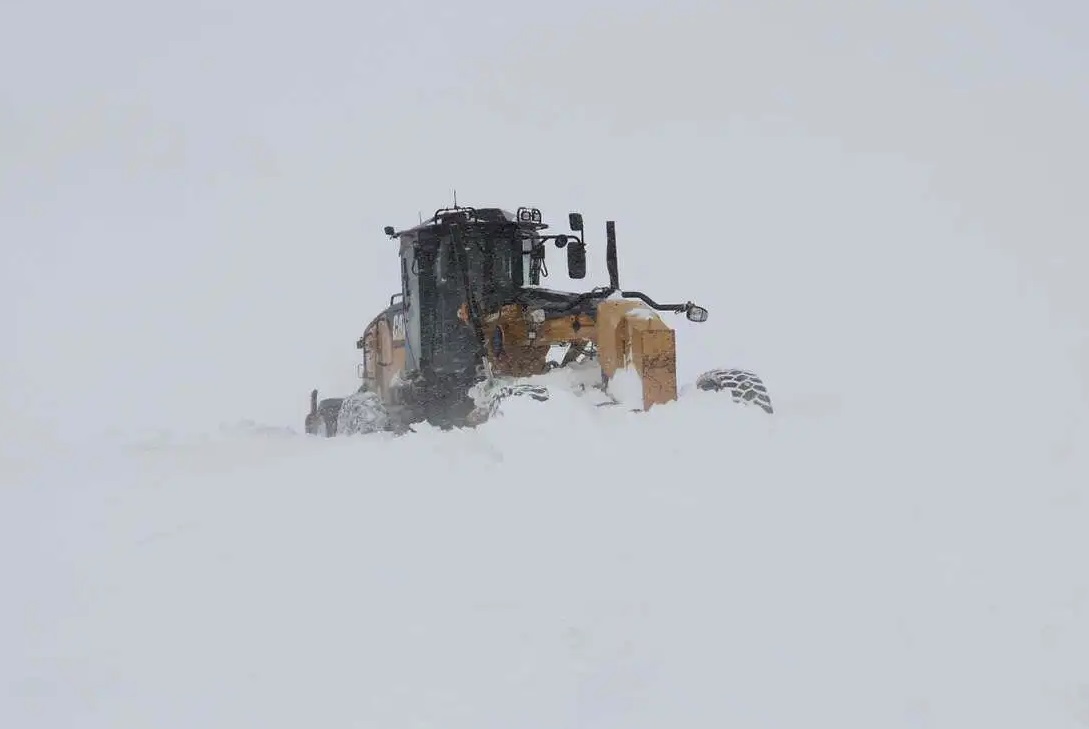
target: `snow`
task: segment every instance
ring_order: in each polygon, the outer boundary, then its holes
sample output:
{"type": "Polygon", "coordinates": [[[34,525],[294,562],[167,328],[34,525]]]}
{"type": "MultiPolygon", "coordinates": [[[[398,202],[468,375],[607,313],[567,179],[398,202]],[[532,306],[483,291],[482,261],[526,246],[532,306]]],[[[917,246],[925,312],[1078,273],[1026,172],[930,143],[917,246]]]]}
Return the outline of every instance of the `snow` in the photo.
{"type": "Polygon", "coordinates": [[[1089,239],[1085,24],[1074,4],[1008,5],[959,0],[941,6],[771,3],[611,7],[572,2],[519,18],[516,9],[318,6],[305,15],[272,5],[155,7],[110,0],[83,12],[22,3],[0,27],[0,306],[0,614],[0,728],[371,727],[386,729],[753,727],[1072,729],[1089,725],[1089,313],[1084,284],[1089,239]],[[355,388],[360,329],[395,293],[399,266],[381,227],[448,204],[455,186],[462,205],[538,206],[550,221],[579,209],[587,219],[588,277],[572,282],[552,250],[548,288],[585,290],[606,283],[604,221],[617,220],[620,284],[661,301],[699,300],[712,314],[704,325],[663,314],[677,332],[681,400],[640,413],[604,404],[589,369],[549,374],[550,401],[512,398],[500,417],[475,430],[320,439],[299,435],[312,386],[333,397],[355,388]],[[776,409],[773,416],[690,386],[702,370],[742,366],[763,376],[776,409]],[[482,16],[489,19],[488,43],[472,43],[482,16]]]}
{"type": "Polygon", "coordinates": [[[653,319],[656,315],[651,309],[645,306],[637,306],[627,312],[627,316],[639,319],[653,319]]]}
{"type": "Polygon", "coordinates": [[[618,369],[610,381],[609,392],[622,406],[632,409],[643,409],[643,381],[634,367],[629,366],[618,369]]]}
{"type": "Polygon", "coordinates": [[[1085,453],[1041,454],[1034,443],[983,452],[934,420],[873,428],[848,411],[810,413],[780,401],[778,417],[732,404],[724,395],[696,391],[646,414],[587,404],[553,376],[550,402],[523,400],[478,430],[320,439],[250,424],[199,437],[138,442],[64,453],[7,476],[3,508],[3,642],[4,726],[631,726],[1077,726],[1086,708],[1087,602],[1085,453]]]}

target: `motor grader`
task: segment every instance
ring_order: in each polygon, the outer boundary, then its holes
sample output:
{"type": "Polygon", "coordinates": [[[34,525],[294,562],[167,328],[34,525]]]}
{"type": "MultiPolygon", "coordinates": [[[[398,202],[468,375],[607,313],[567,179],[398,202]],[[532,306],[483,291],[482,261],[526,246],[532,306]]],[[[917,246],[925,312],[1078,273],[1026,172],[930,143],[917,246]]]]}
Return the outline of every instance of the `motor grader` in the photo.
{"type": "MultiPolygon", "coordinates": [[[[357,370],[362,383],[352,395],[319,400],[317,389],[311,391],[305,432],[327,436],[387,430],[402,433],[423,421],[444,429],[477,426],[492,417],[505,399],[516,396],[547,400],[550,392],[532,379],[554,368],[589,364],[601,372],[593,386],[606,395],[618,374],[634,375],[642,392],[635,409],[646,410],[678,398],[675,333],[659,312],[683,313],[690,322],[706,322],[709,312],[693,303],[660,304],[642,292],[622,290],[619,283],[615,221],[606,221],[606,260],[610,284],[578,293],[542,287],[541,280],[547,276],[546,251],[550,243],[566,253],[567,276],[577,281],[586,277],[586,245],[582,215],[576,212],[568,214],[569,232],[551,234],[538,208],[520,207],[513,213],[503,209],[463,207],[456,204],[403,231],[386,226],[384,235],[399,242],[401,290],[390,298],[389,305],[369,322],[355,345],[363,354],[357,370]],[[548,357],[557,348],[567,348],[558,362],[548,357]]],[[[728,392],[736,402],[755,405],[770,413],[774,412],[766,387],[756,374],[742,369],[715,369],[698,376],[697,388],[728,392]]]]}

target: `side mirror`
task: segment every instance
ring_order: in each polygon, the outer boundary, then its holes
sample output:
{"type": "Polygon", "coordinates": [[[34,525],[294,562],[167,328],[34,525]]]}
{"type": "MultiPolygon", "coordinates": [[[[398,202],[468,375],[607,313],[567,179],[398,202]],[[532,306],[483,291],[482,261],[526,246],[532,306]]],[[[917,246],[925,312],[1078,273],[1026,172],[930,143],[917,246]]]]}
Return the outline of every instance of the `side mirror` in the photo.
{"type": "Polygon", "coordinates": [[[566,245],[568,274],[571,279],[583,279],[586,275],[586,260],[585,245],[581,242],[573,240],[566,245]]]}
{"type": "Polygon", "coordinates": [[[704,308],[691,303],[686,311],[686,316],[689,321],[700,323],[707,321],[708,317],[708,311],[704,308]]]}
{"type": "Polygon", "coordinates": [[[569,227],[572,231],[579,232],[583,231],[583,219],[580,213],[576,212],[569,213],[569,227]]]}
{"type": "Polygon", "coordinates": [[[384,233],[389,237],[393,237],[395,234],[395,230],[393,226],[384,226],[384,233]]]}

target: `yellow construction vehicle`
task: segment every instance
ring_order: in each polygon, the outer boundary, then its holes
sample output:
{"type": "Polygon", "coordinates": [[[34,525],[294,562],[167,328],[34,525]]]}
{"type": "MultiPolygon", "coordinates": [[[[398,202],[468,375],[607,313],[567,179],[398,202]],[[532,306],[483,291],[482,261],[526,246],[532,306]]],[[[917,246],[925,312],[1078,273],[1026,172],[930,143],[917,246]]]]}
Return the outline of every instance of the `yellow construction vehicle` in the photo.
{"type": "MultiPolygon", "coordinates": [[[[320,399],[313,389],[304,428],[308,433],[327,436],[388,430],[401,433],[424,421],[442,428],[477,426],[493,416],[507,397],[549,398],[549,390],[532,379],[558,367],[589,366],[599,373],[593,386],[607,394],[618,374],[634,377],[642,393],[637,409],[646,410],[678,398],[675,333],[658,312],[684,313],[690,322],[706,322],[709,312],[693,303],[659,304],[641,292],[620,290],[614,220],[606,222],[606,258],[610,285],[579,293],[543,288],[540,280],[547,275],[546,248],[549,243],[566,252],[567,274],[576,281],[586,276],[586,246],[581,213],[569,214],[569,233],[548,234],[539,208],[521,207],[514,214],[498,208],[459,207],[455,204],[413,227],[398,231],[387,225],[385,235],[399,241],[401,291],[390,298],[389,305],[369,322],[355,345],[362,352],[359,389],[347,397],[320,399]],[[548,359],[556,347],[567,349],[559,361],[548,359]]],[[[700,375],[695,384],[699,389],[725,391],[737,402],[756,405],[769,414],[774,412],[766,387],[756,374],[742,369],[714,369],[700,375]]]]}

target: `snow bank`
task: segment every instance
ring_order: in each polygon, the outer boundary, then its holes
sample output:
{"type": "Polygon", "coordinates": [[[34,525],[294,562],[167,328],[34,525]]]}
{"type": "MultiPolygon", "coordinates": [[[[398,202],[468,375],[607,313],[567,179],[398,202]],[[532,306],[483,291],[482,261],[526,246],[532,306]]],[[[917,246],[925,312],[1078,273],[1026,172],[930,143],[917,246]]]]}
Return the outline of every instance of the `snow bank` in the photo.
{"type": "Polygon", "coordinates": [[[1086,621],[1084,462],[1074,453],[994,450],[988,460],[948,439],[939,419],[882,431],[843,410],[819,414],[783,403],[773,419],[712,393],[687,392],[682,400],[639,414],[591,403],[560,389],[547,404],[527,399],[476,431],[321,439],[247,425],[211,436],[120,445],[22,469],[3,493],[3,566],[9,598],[2,605],[2,726],[402,727],[1075,726],[1086,717],[1086,621]]]}

